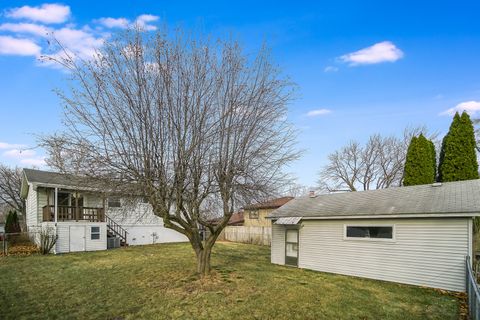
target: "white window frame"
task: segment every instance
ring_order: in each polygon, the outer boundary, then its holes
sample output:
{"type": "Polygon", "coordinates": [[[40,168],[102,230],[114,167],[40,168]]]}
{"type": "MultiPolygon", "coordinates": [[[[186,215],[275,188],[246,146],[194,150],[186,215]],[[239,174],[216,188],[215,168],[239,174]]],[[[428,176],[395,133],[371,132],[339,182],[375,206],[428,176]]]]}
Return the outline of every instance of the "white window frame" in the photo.
{"type": "Polygon", "coordinates": [[[99,226],[90,226],[90,240],[95,241],[101,240],[101,227],[99,226]],[[96,235],[98,235],[98,239],[94,239],[91,237],[95,234],[96,235]],[[98,228],[98,232],[93,232],[93,228],[98,228]]]}
{"type": "Polygon", "coordinates": [[[389,242],[391,243],[396,242],[396,229],[395,224],[385,224],[365,223],[347,223],[349,224],[344,224],[343,236],[343,240],[352,241],[360,241],[381,242],[389,242]],[[392,237],[391,239],[385,238],[378,238],[356,237],[347,237],[347,227],[391,227],[392,229],[392,237]]]}

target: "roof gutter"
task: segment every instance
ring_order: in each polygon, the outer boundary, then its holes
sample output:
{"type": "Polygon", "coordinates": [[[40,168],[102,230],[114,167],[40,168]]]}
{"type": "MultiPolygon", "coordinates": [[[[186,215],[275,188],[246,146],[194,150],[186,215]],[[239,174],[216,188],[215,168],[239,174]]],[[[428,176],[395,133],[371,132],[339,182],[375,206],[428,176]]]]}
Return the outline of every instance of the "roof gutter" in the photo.
{"type": "MultiPolygon", "coordinates": [[[[377,219],[400,218],[450,218],[455,217],[459,218],[464,217],[475,217],[480,216],[480,212],[470,212],[466,213],[443,213],[421,214],[404,214],[388,215],[384,214],[380,215],[357,215],[325,216],[316,216],[308,217],[302,216],[302,220],[335,220],[358,219],[377,219]]],[[[282,215],[277,217],[265,217],[268,219],[275,220],[283,217],[282,215]]]]}

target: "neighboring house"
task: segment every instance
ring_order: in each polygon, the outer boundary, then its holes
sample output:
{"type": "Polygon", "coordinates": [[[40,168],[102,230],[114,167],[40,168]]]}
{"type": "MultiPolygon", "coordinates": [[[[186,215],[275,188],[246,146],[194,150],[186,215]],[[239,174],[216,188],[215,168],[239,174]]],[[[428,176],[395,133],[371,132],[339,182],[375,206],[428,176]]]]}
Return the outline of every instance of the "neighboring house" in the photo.
{"type": "Polygon", "coordinates": [[[267,201],[255,204],[249,205],[244,208],[244,226],[265,227],[271,227],[271,221],[266,218],[270,213],[284,205],[294,198],[292,197],[282,197],[280,198],[272,199],[267,201]]]}
{"type": "Polygon", "coordinates": [[[24,169],[21,190],[21,195],[26,201],[26,225],[28,230],[35,242],[39,243],[39,230],[47,228],[57,234],[57,242],[53,252],[58,253],[81,251],[107,250],[107,237],[119,239],[123,244],[136,245],[166,242],[175,242],[188,241],[185,236],[175,231],[164,227],[162,219],[152,213],[151,206],[143,201],[143,197],[132,197],[128,199],[115,196],[106,197],[103,191],[87,178],[51,172],[28,169],[24,169]]]}
{"type": "Polygon", "coordinates": [[[269,217],[273,220],[271,256],[272,263],[321,271],[458,291],[465,291],[466,256],[472,256],[473,234],[473,218],[480,215],[480,179],[460,182],[392,188],[379,190],[343,193],[297,198],[272,213],[269,217]]]}

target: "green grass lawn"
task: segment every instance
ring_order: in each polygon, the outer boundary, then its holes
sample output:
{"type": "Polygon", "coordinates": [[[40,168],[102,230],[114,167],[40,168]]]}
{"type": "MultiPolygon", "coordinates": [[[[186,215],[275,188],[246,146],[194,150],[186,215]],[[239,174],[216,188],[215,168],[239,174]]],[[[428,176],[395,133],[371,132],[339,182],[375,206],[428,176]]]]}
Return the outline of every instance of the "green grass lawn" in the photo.
{"type": "Polygon", "coordinates": [[[228,243],[218,243],[215,247],[212,263],[215,271],[208,279],[198,280],[194,273],[195,263],[193,252],[188,244],[169,244],[133,247],[97,252],[46,256],[36,255],[25,257],[0,257],[0,319],[290,319],[459,319],[459,299],[430,289],[285,267],[270,264],[269,247],[228,243]]]}

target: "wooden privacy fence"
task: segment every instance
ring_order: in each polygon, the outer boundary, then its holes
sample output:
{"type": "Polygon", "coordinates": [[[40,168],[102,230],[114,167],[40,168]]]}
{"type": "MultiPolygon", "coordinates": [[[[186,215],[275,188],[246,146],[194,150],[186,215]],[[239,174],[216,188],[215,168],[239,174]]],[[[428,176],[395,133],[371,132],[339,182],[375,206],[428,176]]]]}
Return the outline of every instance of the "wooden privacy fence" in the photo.
{"type": "Polygon", "coordinates": [[[227,226],[223,231],[219,239],[234,242],[246,243],[253,244],[269,246],[271,245],[271,241],[272,229],[271,227],[235,226],[227,226]]]}

